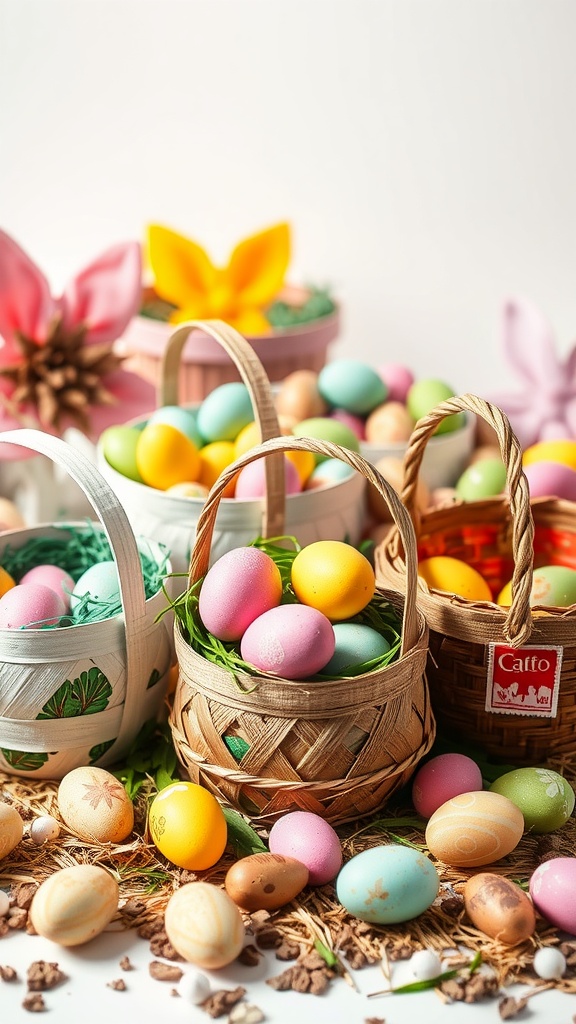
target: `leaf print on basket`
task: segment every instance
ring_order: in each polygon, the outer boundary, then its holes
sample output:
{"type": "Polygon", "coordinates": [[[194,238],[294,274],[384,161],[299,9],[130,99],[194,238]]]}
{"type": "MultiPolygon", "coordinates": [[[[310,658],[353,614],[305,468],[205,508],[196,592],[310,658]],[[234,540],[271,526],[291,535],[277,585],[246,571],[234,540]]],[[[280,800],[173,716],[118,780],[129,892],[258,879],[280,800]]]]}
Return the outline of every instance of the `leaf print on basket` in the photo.
{"type": "Polygon", "coordinates": [[[48,760],[48,754],[13,750],[0,748],[0,752],[8,764],[13,768],[22,771],[35,771],[42,767],[48,760]]]}
{"type": "Polygon", "coordinates": [[[92,765],[96,763],[105,754],[115,741],[115,739],[105,741],[95,745],[89,751],[89,764],[92,765]]]}
{"type": "Polygon", "coordinates": [[[74,717],[102,712],[107,706],[113,690],[108,679],[98,667],[95,666],[87,671],[81,672],[80,676],[71,681],[67,679],[50,698],[36,717],[37,720],[74,717]]]}

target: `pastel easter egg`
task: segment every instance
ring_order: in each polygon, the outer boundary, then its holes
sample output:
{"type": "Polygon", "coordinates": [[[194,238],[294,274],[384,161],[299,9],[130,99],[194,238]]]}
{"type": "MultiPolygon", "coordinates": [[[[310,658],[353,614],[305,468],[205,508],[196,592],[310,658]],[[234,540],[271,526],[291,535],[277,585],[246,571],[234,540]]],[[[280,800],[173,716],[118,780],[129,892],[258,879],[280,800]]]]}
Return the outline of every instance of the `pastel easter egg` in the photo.
{"type": "Polygon", "coordinates": [[[328,618],[317,609],[298,604],[286,604],[271,608],[252,621],[242,636],[240,649],[242,658],[260,671],[277,675],[287,679],[307,679],[316,674],[330,659],[334,651],[334,631],[328,618]]]}
{"type": "Polygon", "coordinates": [[[329,822],[313,812],[301,811],[293,811],[284,815],[273,824],[269,834],[269,852],[294,858],[304,864],[309,872],[309,884],[313,886],[323,885],[334,879],[340,870],[342,863],[342,850],[339,837],[329,822]]]}
{"type": "MultiPolygon", "coordinates": [[[[406,399],[407,408],[415,421],[425,416],[441,403],[453,397],[455,393],[451,386],[443,381],[432,378],[417,380],[409,389],[406,399]]],[[[451,432],[464,426],[465,422],[464,412],[459,412],[444,418],[435,430],[435,434],[441,434],[451,432]]]]}
{"type": "Polygon", "coordinates": [[[427,845],[433,856],[451,866],[466,867],[482,866],[494,863],[506,856],[518,845],[524,830],[524,818],[518,807],[507,798],[497,793],[476,791],[461,794],[448,800],[433,813],[428,822],[425,835],[427,845]]]}
{"type": "Polygon", "coordinates": [[[391,362],[382,364],[378,367],[378,371],[387,388],[389,401],[397,401],[405,404],[408,392],[414,381],[414,374],[409,368],[401,364],[391,362]]]}
{"type": "Polygon", "coordinates": [[[162,423],[153,423],[146,426],[139,434],[136,449],[136,462],[141,479],[148,485],[160,490],[164,490],[176,483],[197,479],[200,467],[200,459],[197,447],[188,437],[171,425],[162,423]]]}
{"type": "Polygon", "coordinates": [[[474,760],[467,756],[456,752],[450,752],[433,757],[419,768],[412,781],[412,801],[417,812],[425,818],[430,818],[435,811],[448,800],[462,793],[482,790],[483,784],[481,770],[474,760]]]}
{"type": "Polygon", "coordinates": [[[355,472],[353,468],[340,459],[327,458],[314,467],[307,480],[305,490],[311,490],[341,482],[349,478],[355,472]]]}
{"type": "Polygon", "coordinates": [[[299,601],[319,610],[331,620],[340,621],[353,617],[368,605],[375,593],[375,577],[374,570],[367,558],[356,548],[342,541],[315,541],[301,549],[293,560],[291,570],[291,581],[294,592],[299,601]]]}
{"type": "MultiPolygon", "coordinates": [[[[264,460],[260,459],[247,464],[241,469],[236,477],[235,488],[235,498],[240,499],[253,499],[262,498],[266,492],[265,465],[264,460]]],[[[302,487],[298,470],[293,462],[284,455],[285,484],[286,494],[295,494],[300,492],[302,487]]]]}
{"type": "Polygon", "coordinates": [[[208,882],[196,881],[184,884],[173,893],[166,906],[164,921],[166,933],[172,946],[185,960],[207,970],[216,970],[226,966],[236,959],[243,947],[245,935],[245,929],[239,909],[225,890],[208,882]]]}
{"type": "Polygon", "coordinates": [[[365,415],[387,399],[387,389],[382,377],[369,365],[361,361],[353,359],[340,359],[327,363],[320,371],[318,377],[318,391],[330,406],[343,408],[349,412],[360,415],[365,415]]]}
{"type": "Polygon", "coordinates": [[[386,444],[409,441],[414,425],[414,421],[406,406],[402,402],[388,401],[372,411],[366,420],[365,431],[366,440],[370,443],[377,444],[386,444]]]}
{"type": "Polygon", "coordinates": [[[197,410],[194,410],[173,405],[167,405],[160,407],[152,412],[148,419],[148,424],[168,424],[178,430],[192,441],[197,448],[201,448],[205,442],[198,428],[197,421],[197,410]]]}
{"type": "Polygon", "coordinates": [[[471,464],[462,473],[456,483],[455,490],[458,498],[466,502],[471,502],[499,495],[506,490],[506,468],[501,458],[490,459],[486,458],[471,464]]]}
{"type": "Polygon", "coordinates": [[[296,422],[311,418],[327,415],[328,410],[328,404],[318,391],[318,374],[312,370],[305,369],[293,371],[285,377],[275,400],[276,409],[279,415],[290,417],[296,422]]]}
{"type": "Polygon", "coordinates": [[[540,605],[556,607],[569,607],[576,602],[576,570],[560,565],[549,565],[534,569],[530,600],[530,606],[540,605]]]}
{"type": "Polygon", "coordinates": [[[233,441],[244,427],[255,419],[249,392],[245,384],[239,381],[222,384],[209,393],[200,405],[197,415],[197,426],[202,436],[207,442],[216,441],[233,441]]]}
{"type": "Polygon", "coordinates": [[[279,569],[269,555],[255,547],[246,546],[232,549],[220,557],[208,571],[203,581],[199,598],[199,614],[207,630],[220,639],[227,641],[239,640],[250,624],[260,615],[279,604],[282,596],[282,581],[279,569]]]}
{"type": "Polygon", "coordinates": [[[571,935],[576,935],[576,857],[556,857],[541,863],[532,874],[529,884],[529,893],[538,912],[553,925],[571,935]]]}
{"type": "Polygon", "coordinates": [[[503,876],[486,872],[482,872],[471,876],[465,883],[463,891],[464,903],[467,914],[474,926],[492,938],[507,945],[513,946],[525,941],[534,933],[536,925],[536,917],[532,901],[520,886],[503,876]]]}
{"type": "Polygon", "coordinates": [[[154,797],[149,809],[149,824],[151,836],[156,847],[168,860],[182,868],[195,871],[204,870],[216,864],[222,855],[227,844],[227,823],[220,803],[209,791],[196,783],[183,781],[166,786],[154,797]]]}
{"type": "Polygon", "coordinates": [[[576,470],[562,463],[549,461],[538,461],[524,466],[524,472],[529,484],[531,498],[551,496],[571,501],[576,501],[576,470]]]}
{"type": "Polygon", "coordinates": [[[338,622],[333,625],[335,640],[334,653],[328,663],[324,665],[321,671],[324,674],[337,676],[349,674],[357,666],[381,658],[390,651],[390,645],[386,638],[376,630],[369,626],[361,623],[343,622],[338,622]]]}
{"type": "MultiPolygon", "coordinates": [[[[294,426],[292,432],[296,437],[308,437],[330,441],[341,446],[358,453],[360,449],[359,439],[347,425],[328,416],[312,418],[302,421],[294,426]]],[[[314,453],[315,461],[318,463],[328,456],[314,453]]]]}
{"type": "Polygon", "coordinates": [[[520,810],[524,816],[525,830],[537,833],[548,833],[562,827],[571,816],[575,803],[575,794],[573,788],[561,775],[550,769],[538,767],[524,767],[505,773],[495,780],[490,787],[490,791],[499,793],[512,801],[520,810]]]}
{"type": "Polygon", "coordinates": [[[398,844],[389,844],[368,849],[352,857],[344,866],[338,876],[336,883],[337,898],[348,913],[361,920],[377,924],[391,924],[410,920],[420,915],[433,903],[439,888],[439,877],[433,862],[420,851],[398,844]]]}
{"type": "Polygon", "coordinates": [[[65,611],[69,611],[71,595],[75,585],[73,579],[68,572],[57,566],[49,564],[35,566],[22,576],[20,580],[20,584],[31,583],[39,583],[55,591],[61,598],[64,603],[65,611]]]}
{"type": "Polygon", "coordinates": [[[105,460],[115,470],[122,475],[137,482],[144,482],[138,467],[136,457],[136,450],[140,433],[138,428],[126,425],[118,425],[105,428],[100,437],[100,443],[105,460]]]}
{"type": "MultiPolygon", "coordinates": [[[[204,446],[199,450],[200,466],[198,479],[200,484],[210,489],[224,469],[235,460],[235,447],[232,441],[215,441],[204,446]]],[[[224,490],[223,497],[233,497],[235,490],[235,482],[234,478],[224,490]]]]}
{"type": "Polygon", "coordinates": [[[488,584],[477,570],[464,561],[448,556],[434,556],[419,561],[418,574],[428,585],[430,589],[454,594],[471,601],[492,601],[492,596],[488,584]]]}
{"type": "Polygon", "coordinates": [[[297,896],[308,883],[309,873],[307,866],[296,859],[275,853],[264,852],[241,858],[229,868],[225,877],[225,888],[228,894],[238,906],[251,913],[260,909],[273,910],[284,906],[297,896]]]}
{"type": "Polygon", "coordinates": [[[78,579],[73,589],[70,600],[70,607],[73,613],[89,595],[90,602],[114,605],[119,604],[120,598],[119,581],[116,562],[112,560],[105,560],[89,567],[78,579]]]}
{"type": "Polygon", "coordinates": [[[101,768],[94,766],[82,766],[67,773],[59,784],[57,795],[58,808],[62,818],[71,830],[82,839],[95,843],[121,842],[131,833],[134,823],[134,808],[125,788],[114,775],[101,768]]]}
{"type": "Polygon", "coordinates": [[[523,464],[524,468],[538,461],[549,461],[563,463],[576,471],[576,440],[567,438],[561,439],[539,441],[525,449],[523,456],[523,464]]]}
{"type": "Polygon", "coordinates": [[[165,493],[174,497],[191,498],[197,498],[204,499],[209,494],[209,488],[202,483],[190,481],[183,481],[167,488],[165,493]]]}
{"type": "Polygon", "coordinates": [[[365,440],[365,428],[364,419],[359,415],[352,413],[345,409],[334,408],[330,413],[330,418],[334,419],[348,427],[356,436],[360,440],[365,440]]]}
{"type": "Polygon", "coordinates": [[[65,947],[83,944],[102,932],[117,912],[119,899],[119,888],[116,880],[109,871],[96,865],[78,864],[56,871],[43,882],[35,893],[30,908],[30,918],[36,932],[43,937],[65,947]]]}
{"type": "Polygon", "coordinates": [[[41,628],[47,626],[56,626],[66,610],[63,599],[51,588],[39,583],[23,583],[15,586],[6,591],[0,599],[0,628],[15,629],[24,627],[33,628],[41,628]]]}

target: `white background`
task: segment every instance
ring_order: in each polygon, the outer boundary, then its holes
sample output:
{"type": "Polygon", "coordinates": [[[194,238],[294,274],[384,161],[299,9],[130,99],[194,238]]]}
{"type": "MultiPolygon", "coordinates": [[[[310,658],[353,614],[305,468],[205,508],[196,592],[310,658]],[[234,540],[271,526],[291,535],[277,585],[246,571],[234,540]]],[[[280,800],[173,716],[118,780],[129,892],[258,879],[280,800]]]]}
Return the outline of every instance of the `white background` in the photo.
{"type": "Polygon", "coordinates": [[[405,361],[419,376],[441,376],[458,391],[470,390],[489,398],[507,371],[499,343],[501,305],[506,296],[523,293],[544,311],[556,329],[559,352],[566,352],[576,341],[576,60],[576,2],[563,0],[0,0],[0,222],[44,269],[57,290],[72,273],[107,246],[124,238],[142,238],[146,222],[159,221],[201,242],[220,263],[240,237],[283,219],[291,221],[294,243],[291,280],[330,285],[345,304],[345,326],[333,356],[354,355],[375,363],[405,361]]]}

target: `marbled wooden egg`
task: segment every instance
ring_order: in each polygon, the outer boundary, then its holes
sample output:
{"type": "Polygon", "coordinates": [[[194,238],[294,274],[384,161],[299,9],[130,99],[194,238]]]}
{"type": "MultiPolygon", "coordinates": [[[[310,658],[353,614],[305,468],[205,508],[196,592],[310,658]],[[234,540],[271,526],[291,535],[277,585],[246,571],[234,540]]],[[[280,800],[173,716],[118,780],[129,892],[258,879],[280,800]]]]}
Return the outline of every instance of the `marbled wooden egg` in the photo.
{"type": "Polygon", "coordinates": [[[78,864],[55,872],[42,883],[34,896],[30,909],[31,922],[38,934],[63,946],[75,946],[83,943],[101,933],[118,910],[119,888],[113,876],[105,869],[94,865],[78,864]]]}
{"type": "Polygon", "coordinates": [[[242,858],[231,866],[225,877],[225,887],[228,894],[237,905],[250,912],[261,909],[272,910],[283,906],[296,897],[308,883],[309,872],[307,867],[296,859],[279,854],[263,852],[242,858]]]}
{"type": "Polygon", "coordinates": [[[506,877],[486,872],[482,872],[470,877],[465,884],[463,892],[466,911],[471,921],[479,930],[505,944],[514,945],[524,941],[532,935],[537,925],[533,903],[527,894],[515,883],[506,877]]]}
{"type": "Polygon", "coordinates": [[[518,807],[507,798],[496,793],[480,791],[461,794],[447,801],[439,807],[429,819],[425,836],[429,850],[437,859],[449,865],[465,867],[481,866],[494,863],[509,854],[518,845],[524,830],[524,818],[518,807]]]}
{"type": "Polygon", "coordinates": [[[245,932],[244,924],[238,908],[226,891],[208,882],[190,882],[177,889],[169,899],[165,912],[165,929],[171,944],[184,959],[204,969],[218,969],[232,962],[238,955],[243,947],[245,932]]]}
{"type": "Polygon", "coordinates": [[[70,829],[79,837],[91,842],[119,842],[126,838],[132,830],[134,822],[134,814],[133,805],[123,785],[115,776],[103,769],[93,766],[84,766],[73,770],[66,774],[60,783],[57,796],[58,806],[61,816],[70,829]]]}

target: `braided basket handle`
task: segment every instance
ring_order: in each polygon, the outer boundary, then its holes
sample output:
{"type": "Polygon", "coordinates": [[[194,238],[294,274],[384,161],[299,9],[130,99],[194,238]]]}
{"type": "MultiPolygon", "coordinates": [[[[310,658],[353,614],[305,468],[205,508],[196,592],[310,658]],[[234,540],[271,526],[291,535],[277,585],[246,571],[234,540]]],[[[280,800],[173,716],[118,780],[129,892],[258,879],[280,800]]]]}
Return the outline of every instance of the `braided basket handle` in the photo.
{"type": "Polygon", "coordinates": [[[529,485],[522,468],[522,449],[506,415],[496,406],[472,394],[465,394],[445,401],[416,423],[404,457],[404,473],[402,499],[410,513],[417,539],[420,531],[420,514],[417,507],[416,492],[419,471],[427,441],[445,417],[462,411],[473,413],[487,422],[495,431],[506,471],[512,529],[512,550],[514,561],[512,584],[512,601],[502,630],[510,643],[519,646],[529,639],[532,627],[530,596],[532,584],[534,524],[531,511],[529,485]]]}
{"type": "Polygon", "coordinates": [[[133,532],[125,512],[116,495],[99,472],[83,454],[62,439],[32,428],[23,428],[1,432],[2,444],[17,445],[46,456],[54,463],[63,468],[79,486],[92,506],[103,528],[116,561],[124,623],[126,651],[126,687],[124,707],[119,731],[115,741],[108,751],[110,757],[116,750],[123,751],[134,737],[140,724],[140,710],[142,683],[146,670],[141,634],[146,622],[145,594],[142,573],[135,568],[140,566],[140,555],[133,532]]]}
{"type": "MultiPolygon", "coordinates": [[[[206,333],[222,346],[236,366],[249,393],[262,441],[280,435],[280,428],[268,377],[260,360],[253,349],[241,334],[225,322],[218,320],[197,321],[184,323],[170,336],[163,354],[157,398],[158,405],[178,405],[178,373],[185,343],[194,332],[206,333]]],[[[265,472],[266,485],[264,500],[262,536],[267,537],[278,536],[284,531],[285,476],[283,458],[266,459],[265,472]]]]}
{"type": "Polygon", "coordinates": [[[417,643],[419,634],[416,604],[417,574],[417,553],[413,525],[405,508],[394,489],[376,468],[360,455],[332,442],[309,437],[294,437],[290,436],[271,439],[251,449],[229,466],[224,469],[213,486],[199,516],[189,570],[190,587],[205,575],[209,568],[210,549],[219,503],[225,489],[239,470],[259,458],[289,451],[307,451],[343,461],[365,477],[379,492],[386,502],[403,542],[406,559],[406,591],[404,604],[401,655],[408,653],[417,643]]]}

